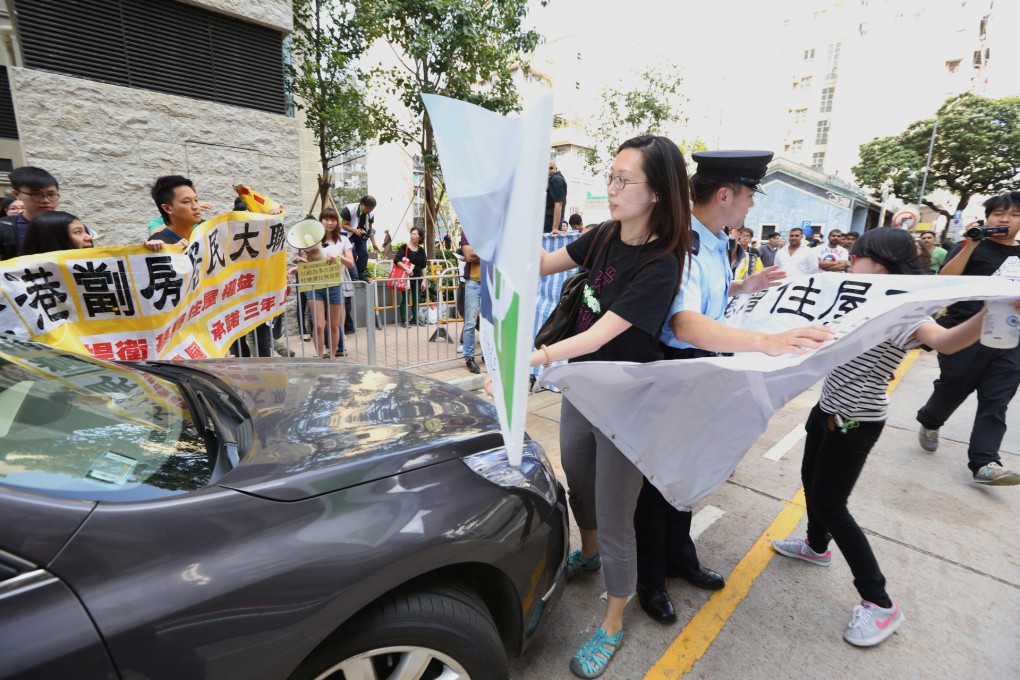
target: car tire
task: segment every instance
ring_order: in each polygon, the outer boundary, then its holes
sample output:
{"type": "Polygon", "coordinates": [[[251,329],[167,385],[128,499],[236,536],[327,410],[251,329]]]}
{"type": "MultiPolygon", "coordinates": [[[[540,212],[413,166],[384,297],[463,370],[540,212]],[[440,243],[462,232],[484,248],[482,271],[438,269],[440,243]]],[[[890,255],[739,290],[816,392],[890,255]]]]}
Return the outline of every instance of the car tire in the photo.
{"type": "Polygon", "coordinates": [[[405,676],[395,672],[400,663],[421,664],[426,661],[430,664],[423,678],[437,677],[439,668],[453,672],[453,677],[475,680],[509,680],[506,656],[499,633],[485,604],[472,593],[444,584],[432,584],[394,593],[371,605],[335,632],[306,659],[292,676],[292,680],[338,680],[345,677],[344,670],[362,664],[372,665],[378,680],[396,680],[405,676]]]}

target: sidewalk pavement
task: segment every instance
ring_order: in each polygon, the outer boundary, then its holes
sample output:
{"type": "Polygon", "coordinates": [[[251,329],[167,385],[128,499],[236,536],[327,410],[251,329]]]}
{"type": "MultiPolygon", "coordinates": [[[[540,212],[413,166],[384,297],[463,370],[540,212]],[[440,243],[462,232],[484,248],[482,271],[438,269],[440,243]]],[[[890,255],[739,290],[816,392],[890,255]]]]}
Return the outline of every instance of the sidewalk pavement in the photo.
{"type": "MultiPolygon", "coordinates": [[[[667,586],[681,620],[671,627],[654,623],[633,600],[626,609],[626,641],[602,678],[668,680],[678,678],[764,680],[849,677],[999,679],[1020,678],[1020,554],[1013,536],[1020,516],[1020,487],[986,487],[974,484],[966,467],[966,448],[974,412],[974,399],[968,400],[943,429],[940,450],[926,454],[917,443],[914,413],[927,397],[938,369],[934,354],[922,353],[892,395],[891,415],[850,500],[850,508],[865,531],[888,580],[889,593],[900,602],[907,619],[900,630],[880,646],[867,649],[852,647],[841,638],[858,598],[847,564],[834,544],[832,566],[825,569],[774,555],[769,540],[805,534],[802,501],[797,502],[803,441],[796,437],[818,396],[819,385],[794,400],[774,416],[767,431],[751,449],[729,481],[695,508],[693,532],[702,563],[727,577],[727,587],[715,593],[694,588],[681,580],[670,580],[667,586]]],[[[511,660],[512,680],[573,680],[567,665],[571,656],[601,622],[604,611],[602,574],[591,574],[570,583],[542,633],[521,658],[511,660]]],[[[558,432],[560,394],[546,391],[529,395],[527,432],[546,449],[561,481],[565,481],[559,459],[558,432]]],[[[1005,466],[1020,469],[1020,408],[1010,412],[1002,455],[1005,466]]],[[[719,411],[739,419],[739,404],[719,411]]],[[[576,527],[571,521],[571,544],[580,545],[576,527]]]]}

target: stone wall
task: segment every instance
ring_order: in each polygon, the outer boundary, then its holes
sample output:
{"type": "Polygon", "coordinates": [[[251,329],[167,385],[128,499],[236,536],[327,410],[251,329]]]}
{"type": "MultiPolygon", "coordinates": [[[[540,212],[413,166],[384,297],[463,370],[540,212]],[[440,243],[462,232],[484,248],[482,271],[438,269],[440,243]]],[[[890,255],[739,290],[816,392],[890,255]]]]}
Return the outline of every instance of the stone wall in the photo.
{"type": "Polygon", "coordinates": [[[187,3],[234,16],[257,23],[288,33],[293,30],[292,0],[180,0],[187,3]]]}
{"type": "MultiPolygon", "coordinates": [[[[201,199],[211,201],[219,212],[232,208],[235,184],[244,183],[286,204],[289,218],[297,218],[302,211],[302,179],[298,121],[291,117],[22,68],[10,68],[11,87],[26,163],[43,167],[57,177],[61,187],[60,208],[72,212],[100,231],[98,246],[140,243],[148,220],[159,215],[148,190],[158,175],[181,174],[191,177],[201,199]]],[[[250,5],[286,5],[290,2],[251,2],[250,5]]],[[[201,4],[232,5],[236,3],[225,1],[201,4]]]]}

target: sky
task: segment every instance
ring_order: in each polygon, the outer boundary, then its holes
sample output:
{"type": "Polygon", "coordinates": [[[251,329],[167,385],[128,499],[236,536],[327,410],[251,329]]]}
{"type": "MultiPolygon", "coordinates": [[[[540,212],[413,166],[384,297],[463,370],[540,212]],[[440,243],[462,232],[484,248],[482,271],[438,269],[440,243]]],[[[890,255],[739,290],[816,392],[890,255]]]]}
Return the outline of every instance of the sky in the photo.
{"type": "MultiPolygon", "coordinates": [[[[711,97],[714,110],[726,110],[726,139],[704,139],[711,146],[724,141],[729,148],[758,148],[783,141],[773,136],[762,140],[763,115],[773,116],[771,108],[758,105],[767,100],[781,69],[768,69],[768,62],[779,58],[774,36],[781,30],[782,16],[781,6],[787,2],[752,2],[748,0],[727,0],[723,3],[699,2],[664,3],[660,0],[552,0],[544,7],[534,0],[527,20],[550,41],[566,34],[581,35],[587,48],[586,61],[592,65],[586,75],[606,86],[626,83],[637,73],[651,66],[669,63],[678,65],[683,69],[684,91],[696,97],[711,97]]],[[[710,137],[713,131],[698,129],[695,124],[688,137],[710,137]]],[[[706,108],[707,102],[693,101],[687,107],[695,113],[706,108]]]]}

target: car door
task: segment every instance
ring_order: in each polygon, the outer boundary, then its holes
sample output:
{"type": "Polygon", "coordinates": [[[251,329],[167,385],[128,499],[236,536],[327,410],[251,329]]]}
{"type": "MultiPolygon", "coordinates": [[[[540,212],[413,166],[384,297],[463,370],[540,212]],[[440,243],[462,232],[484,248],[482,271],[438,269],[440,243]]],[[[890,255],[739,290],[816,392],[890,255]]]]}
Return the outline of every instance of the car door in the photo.
{"type": "Polygon", "coordinates": [[[87,614],[74,594],[55,576],[8,553],[0,552],[0,631],[3,661],[0,665],[0,679],[85,677],[101,679],[118,677],[101,641],[87,614]]]}

